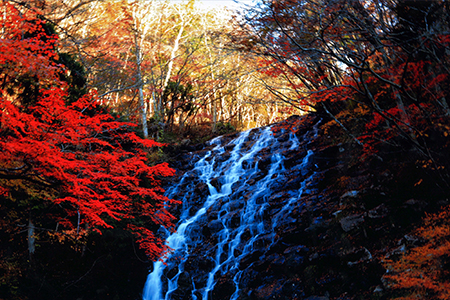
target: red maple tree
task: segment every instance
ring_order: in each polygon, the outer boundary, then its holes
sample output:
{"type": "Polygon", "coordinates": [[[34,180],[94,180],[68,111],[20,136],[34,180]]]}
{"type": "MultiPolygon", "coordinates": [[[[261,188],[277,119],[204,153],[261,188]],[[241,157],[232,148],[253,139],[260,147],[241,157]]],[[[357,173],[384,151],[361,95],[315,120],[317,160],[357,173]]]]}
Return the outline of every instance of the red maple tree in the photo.
{"type": "Polygon", "coordinates": [[[67,84],[60,79],[66,70],[58,63],[57,36],[46,32],[45,23],[36,11],[19,11],[15,6],[3,0],[1,7],[3,12],[0,45],[0,154],[0,197],[11,198],[16,182],[20,181],[26,187],[31,186],[53,191],[41,196],[41,201],[58,207],[60,213],[50,216],[58,225],[54,232],[75,236],[116,226],[121,226],[137,235],[139,244],[151,258],[156,258],[163,250],[163,245],[147,227],[154,224],[170,227],[174,218],[167,210],[167,206],[175,201],[164,196],[160,181],[162,177],[174,175],[174,171],[166,163],[150,166],[147,159],[150,148],[163,146],[152,140],[141,139],[131,130],[136,124],[117,121],[99,107],[94,91],[69,104],[67,84]],[[137,215],[140,222],[135,221],[137,215]]]}

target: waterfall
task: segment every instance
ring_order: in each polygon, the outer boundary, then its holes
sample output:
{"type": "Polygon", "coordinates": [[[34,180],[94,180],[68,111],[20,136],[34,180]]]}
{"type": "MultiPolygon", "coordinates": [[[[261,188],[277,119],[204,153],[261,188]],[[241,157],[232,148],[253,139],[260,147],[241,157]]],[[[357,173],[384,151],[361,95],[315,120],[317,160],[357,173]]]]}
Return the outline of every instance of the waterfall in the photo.
{"type": "Polygon", "coordinates": [[[171,253],[165,261],[156,261],[147,279],[143,294],[143,300],[196,299],[203,300],[212,299],[219,278],[227,278],[227,298],[231,300],[239,299],[241,292],[241,275],[252,263],[251,257],[256,253],[262,255],[277,242],[277,230],[281,223],[285,226],[291,222],[295,222],[295,218],[290,215],[290,211],[301,206],[302,195],[309,192],[309,183],[313,180],[315,173],[310,165],[313,151],[306,149],[308,139],[317,132],[310,132],[299,138],[293,133],[282,135],[273,133],[270,126],[241,132],[235,139],[216,138],[209,142],[210,149],[197,158],[194,154],[190,161],[196,161],[192,169],[184,173],[178,183],[167,189],[166,196],[183,201],[180,218],[175,232],[164,232],[166,239],[166,245],[170,247],[171,253]]]}

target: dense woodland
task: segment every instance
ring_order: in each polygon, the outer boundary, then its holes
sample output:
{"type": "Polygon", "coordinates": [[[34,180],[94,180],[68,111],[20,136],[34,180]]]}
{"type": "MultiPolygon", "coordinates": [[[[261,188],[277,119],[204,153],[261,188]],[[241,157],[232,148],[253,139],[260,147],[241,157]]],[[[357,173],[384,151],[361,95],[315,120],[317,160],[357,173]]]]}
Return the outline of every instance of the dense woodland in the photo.
{"type": "MultiPolygon", "coordinates": [[[[380,0],[308,0],[263,0],[239,14],[220,8],[206,10],[195,2],[86,0],[5,0],[1,2],[0,75],[0,298],[9,299],[93,299],[109,293],[105,299],[136,299],[141,291],[146,272],[150,261],[157,259],[167,251],[154,233],[160,225],[170,228],[176,220],[167,209],[175,200],[165,198],[162,187],[175,172],[169,166],[171,149],[204,142],[214,136],[280,121],[293,114],[314,113],[326,120],[321,133],[329,144],[351,143],[360,154],[350,162],[356,165],[369,160],[388,164],[395,160],[405,172],[418,172],[411,185],[433,193],[433,197],[448,198],[450,187],[449,161],[450,109],[449,102],[450,34],[450,9],[448,1],[380,0]],[[107,276],[115,289],[103,287],[107,276]]],[[[389,273],[385,276],[386,284],[405,299],[450,299],[449,264],[450,243],[449,208],[445,206],[426,215],[411,232],[423,238],[423,243],[398,257],[383,262],[389,273]]]]}

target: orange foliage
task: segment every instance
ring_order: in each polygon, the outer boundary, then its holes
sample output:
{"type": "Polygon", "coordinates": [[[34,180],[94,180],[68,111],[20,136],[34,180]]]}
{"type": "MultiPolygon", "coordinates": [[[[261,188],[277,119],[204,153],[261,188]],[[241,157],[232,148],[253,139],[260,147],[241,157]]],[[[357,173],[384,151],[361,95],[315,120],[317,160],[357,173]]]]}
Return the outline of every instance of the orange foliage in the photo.
{"type": "Polygon", "coordinates": [[[391,259],[385,259],[384,264],[388,271],[384,277],[391,288],[404,290],[407,296],[396,299],[450,299],[450,282],[449,278],[450,272],[446,267],[450,256],[450,208],[448,205],[439,213],[427,215],[422,226],[415,230],[414,234],[420,238],[426,240],[425,244],[412,249],[397,260],[391,259]]]}

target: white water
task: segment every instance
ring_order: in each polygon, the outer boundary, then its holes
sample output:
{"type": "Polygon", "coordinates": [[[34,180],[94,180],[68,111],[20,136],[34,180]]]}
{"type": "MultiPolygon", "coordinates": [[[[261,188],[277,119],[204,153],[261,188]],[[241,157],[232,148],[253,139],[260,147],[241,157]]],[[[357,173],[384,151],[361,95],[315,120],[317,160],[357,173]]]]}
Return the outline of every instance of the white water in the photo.
{"type": "MultiPolygon", "coordinates": [[[[212,259],[212,267],[208,272],[206,280],[192,283],[191,299],[197,299],[206,300],[210,298],[218,276],[226,274],[232,274],[234,285],[234,292],[229,300],[238,300],[239,292],[239,282],[242,272],[239,268],[240,260],[253,251],[254,243],[260,235],[271,235],[279,220],[300,198],[306,189],[306,185],[313,175],[308,176],[302,182],[298,193],[290,198],[272,220],[272,225],[264,221],[263,216],[268,204],[267,199],[270,195],[271,186],[276,182],[278,177],[285,172],[284,159],[280,148],[269,127],[267,127],[258,134],[251,136],[249,131],[244,132],[224,146],[220,144],[220,139],[215,139],[210,142],[213,148],[197,161],[193,169],[185,173],[179,184],[168,189],[167,196],[172,197],[177,194],[179,186],[189,184],[189,180],[194,176],[207,185],[209,193],[201,207],[194,213],[188,203],[193,199],[178,199],[184,202],[179,224],[175,233],[167,233],[166,244],[172,249],[172,253],[167,260],[167,265],[160,261],[154,263],[153,270],[149,275],[144,289],[143,300],[177,299],[171,297],[177,289],[179,276],[184,272],[185,259],[191,254],[191,250],[201,243],[194,228],[196,223],[203,222],[209,209],[219,205],[217,217],[213,219],[221,228],[215,235],[217,239],[214,249],[214,253],[204,259],[212,259]],[[258,166],[261,151],[270,151],[270,165],[265,168],[265,175],[258,166]],[[173,260],[176,265],[178,273],[169,279],[163,272],[173,260]],[[240,193],[244,193],[252,184],[252,193],[245,199],[231,196],[240,193]],[[226,153],[225,148],[233,148],[230,153],[226,153]],[[215,179],[217,190],[211,183],[215,179]],[[222,159],[228,155],[228,159],[222,159]],[[239,212],[239,218],[235,217],[239,212]]],[[[313,151],[308,151],[299,167],[305,175],[313,151]]],[[[299,146],[299,141],[295,135],[291,133],[289,141],[291,150],[299,146]]],[[[276,239],[272,235],[272,243],[276,239]]]]}

